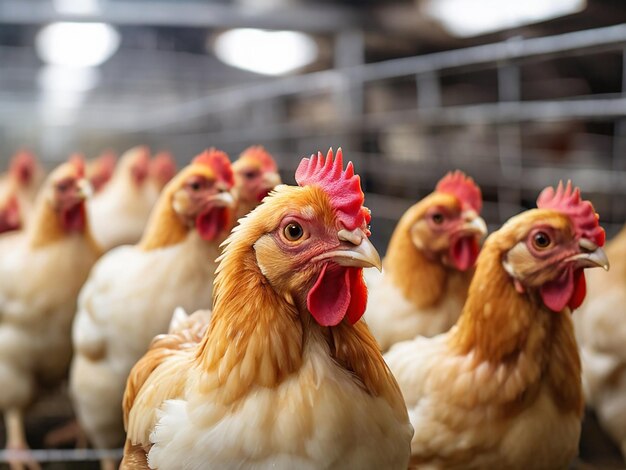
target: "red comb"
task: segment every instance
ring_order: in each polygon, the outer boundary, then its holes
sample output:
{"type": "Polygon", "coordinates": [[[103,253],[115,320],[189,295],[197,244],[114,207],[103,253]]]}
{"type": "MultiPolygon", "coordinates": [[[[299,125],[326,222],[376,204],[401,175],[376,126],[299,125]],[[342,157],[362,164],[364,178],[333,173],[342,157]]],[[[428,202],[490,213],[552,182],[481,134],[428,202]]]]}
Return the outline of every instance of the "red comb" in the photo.
{"type": "Polygon", "coordinates": [[[447,173],[438,183],[436,187],[436,191],[453,195],[458,198],[464,208],[468,207],[480,214],[482,207],[482,195],[481,191],[472,178],[467,176],[459,170],[447,173]]]}
{"type": "Polygon", "coordinates": [[[263,171],[277,171],[277,167],[275,162],[271,154],[267,152],[263,146],[258,145],[249,147],[241,153],[240,157],[249,157],[258,160],[261,164],[263,171]]]}
{"type": "Polygon", "coordinates": [[[343,170],[342,151],[340,147],[334,159],[332,149],[329,150],[325,160],[320,151],[317,156],[313,155],[309,158],[303,158],[296,171],[295,178],[299,186],[316,185],[322,188],[330,197],[334,208],[337,212],[340,221],[350,231],[369,223],[371,218],[369,210],[363,206],[364,195],[361,189],[359,176],[355,175],[352,162],[348,163],[345,170],[343,170]]]}
{"type": "Polygon", "coordinates": [[[85,175],[85,161],[83,155],[78,153],[74,153],[69,157],[68,162],[70,165],[74,166],[76,173],[79,178],[83,178],[85,175]]]}
{"type": "Polygon", "coordinates": [[[578,237],[589,239],[599,246],[603,246],[605,242],[605,231],[599,224],[599,216],[595,211],[590,201],[585,200],[581,200],[580,191],[578,187],[573,188],[570,180],[564,188],[561,180],[555,192],[554,187],[547,187],[542,191],[537,200],[537,207],[541,209],[552,209],[562,213],[568,216],[574,225],[578,237]]]}
{"type": "Polygon", "coordinates": [[[34,169],[36,165],[36,160],[33,154],[26,150],[19,150],[11,160],[9,172],[17,177],[21,181],[26,183],[30,180],[34,172],[34,169]]]}
{"type": "Polygon", "coordinates": [[[225,182],[231,187],[232,187],[234,183],[233,174],[230,161],[228,155],[224,152],[214,148],[210,148],[197,156],[193,159],[192,163],[206,165],[215,171],[218,178],[219,179],[225,182]]]}
{"type": "Polygon", "coordinates": [[[166,151],[161,151],[155,156],[150,165],[150,169],[152,176],[164,184],[166,183],[176,174],[176,165],[170,153],[166,151]]]}
{"type": "Polygon", "coordinates": [[[111,150],[106,150],[101,153],[102,154],[96,158],[97,162],[101,171],[109,175],[113,173],[117,160],[117,156],[115,152],[111,150]]]}

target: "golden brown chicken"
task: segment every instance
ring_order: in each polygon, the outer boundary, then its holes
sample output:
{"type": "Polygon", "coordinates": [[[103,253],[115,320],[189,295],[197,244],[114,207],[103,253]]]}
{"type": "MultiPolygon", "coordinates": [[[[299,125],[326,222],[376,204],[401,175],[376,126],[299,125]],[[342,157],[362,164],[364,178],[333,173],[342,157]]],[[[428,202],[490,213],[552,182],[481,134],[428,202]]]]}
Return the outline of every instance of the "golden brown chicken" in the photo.
{"type": "Polygon", "coordinates": [[[99,253],[89,231],[85,203],[89,188],[84,176],[84,162],[76,157],[53,171],[44,184],[36,203],[34,216],[26,230],[4,235],[0,238],[0,384],[0,403],[8,433],[7,448],[26,448],[23,424],[23,411],[36,397],[40,386],[53,385],[66,376],[71,356],[71,323],[75,312],[78,293],[99,253]]]}
{"type": "Polygon", "coordinates": [[[177,337],[160,338],[132,371],[123,400],[127,426],[127,444],[122,468],[147,468],[147,458],[152,468],[169,469],[215,468],[382,469],[406,469],[412,432],[401,394],[364,322],[359,322],[368,299],[361,268],[381,265],[379,257],[368,238],[369,211],[363,207],[363,194],[351,163],[343,171],[341,150],[334,160],[332,152],[303,160],[295,175],[300,187],[279,186],[254,211],[240,221],[227,242],[216,274],[214,308],[210,325],[201,342],[190,346],[177,337]]]}
{"type": "MultiPolygon", "coordinates": [[[[140,243],[133,246],[122,246],[108,252],[94,267],[80,295],[77,315],[73,327],[73,340],[75,351],[70,377],[70,390],[80,424],[95,447],[101,449],[121,447],[124,442],[121,403],[126,380],[133,365],[144,354],[155,335],[166,332],[174,309],[179,306],[191,311],[211,307],[212,285],[219,247],[234,223],[234,200],[230,192],[234,181],[227,154],[213,149],[198,156],[165,187],[155,207],[140,243]]],[[[107,469],[116,464],[109,460],[102,462],[107,469]]]]}
{"type": "Polygon", "coordinates": [[[432,338],[421,337],[394,345],[385,357],[402,390],[415,431],[412,443],[412,462],[419,467],[452,469],[494,468],[519,469],[565,469],[577,453],[583,407],[580,361],[570,312],[581,304],[586,293],[584,268],[609,266],[601,247],[604,243],[604,232],[590,203],[580,199],[579,191],[568,184],[566,188],[547,188],[538,199],[538,209],[527,211],[511,219],[487,239],[478,258],[476,272],[470,286],[468,298],[457,324],[448,332],[432,338]]]}
{"type": "Polygon", "coordinates": [[[474,265],[480,249],[480,244],[487,231],[486,224],[480,216],[482,205],[481,191],[472,179],[458,171],[448,174],[437,183],[435,191],[408,209],[400,220],[391,238],[383,264],[383,273],[368,273],[366,279],[370,293],[365,319],[384,352],[395,343],[414,338],[419,335],[432,336],[447,331],[458,319],[467,296],[467,291],[474,272],[474,265]]]}
{"type": "Polygon", "coordinates": [[[270,191],[281,182],[280,176],[273,158],[262,146],[252,146],[243,151],[238,159],[233,165],[233,169],[235,180],[235,192],[237,200],[237,206],[236,221],[246,215],[257,206],[270,191]]]}

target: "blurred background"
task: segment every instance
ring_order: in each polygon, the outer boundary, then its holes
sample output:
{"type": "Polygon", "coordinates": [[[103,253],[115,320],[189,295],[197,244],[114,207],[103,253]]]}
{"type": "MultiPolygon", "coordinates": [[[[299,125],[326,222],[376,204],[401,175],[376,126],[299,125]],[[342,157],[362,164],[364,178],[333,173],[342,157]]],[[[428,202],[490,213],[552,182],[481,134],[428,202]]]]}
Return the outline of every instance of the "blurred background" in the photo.
{"type": "Polygon", "coordinates": [[[626,42],[626,4],[621,0],[530,0],[505,4],[497,0],[212,0],[1,0],[0,7],[0,164],[4,167],[13,152],[24,145],[38,154],[50,166],[78,149],[92,158],[108,147],[119,152],[138,143],[171,150],[181,164],[207,146],[216,146],[235,156],[249,144],[263,144],[277,157],[286,182],[293,181],[293,170],[301,156],[340,145],[362,175],[374,217],[374,235],[383,247],[399,215],[413,202],[430,191],[439,177],[450,168],[463,168],[479,182],[486,198],[485,219],[494,227],[533,202],[542,187],[570,177],[593,199],[611,235],[626,219],[626,95],[624,58],[626,42]]]}
{"type": "MultiPolygon", "coordinates": [[[[138,143],[172,151],[180,166],[207,146],[216,146],[235,156],[250,144],[262,144],[276,156],[284,181],[293,183],[293,171],[302,156],[340,146],[362,176],[368,205],[374,213],[373,236],[382,253],[394,225],[407,207],[432,190],[437,180],[449,169],[461,168],[478,180],[485,198],[485,218],[493,229],[523,208],[532,206],[541,188],[571,178],[594,203],[610,236],[626,221],[626,33],[626,3],[622,0],[527,0],[520,2],[485,0],[0,0],[0,170],[4,170],[12,154],[23,146],[34,151],[48,168],[78,150],[93,158],[107,148],[119,153],[138,143]]],[[[600,468],[607,468],[616,451],[608,445],[600,450],[600,468]]]]}

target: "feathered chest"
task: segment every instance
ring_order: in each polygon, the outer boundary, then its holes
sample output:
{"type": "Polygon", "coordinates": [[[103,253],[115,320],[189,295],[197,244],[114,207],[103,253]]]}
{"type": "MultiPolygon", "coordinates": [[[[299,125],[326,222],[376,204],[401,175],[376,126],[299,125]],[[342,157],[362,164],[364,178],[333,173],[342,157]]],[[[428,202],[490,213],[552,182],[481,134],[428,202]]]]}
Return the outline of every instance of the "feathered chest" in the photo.
{"type": "Polygon", "coordinates": [[[306,349],[302,366],[276,387],[258,387],[230,406],[219,405],[212,394],[205,394],[191,386],[188,391],[186,400],[177,400],[166,403],[151,439],[155,444],[150,453],[150,465],[160,468],[188,468],[253,468],[406,468],[411,431],[409,424],[401,419],[385,399],[368,394],[354,379],[350,373],[336,364],[321,344],[306,349]]]}

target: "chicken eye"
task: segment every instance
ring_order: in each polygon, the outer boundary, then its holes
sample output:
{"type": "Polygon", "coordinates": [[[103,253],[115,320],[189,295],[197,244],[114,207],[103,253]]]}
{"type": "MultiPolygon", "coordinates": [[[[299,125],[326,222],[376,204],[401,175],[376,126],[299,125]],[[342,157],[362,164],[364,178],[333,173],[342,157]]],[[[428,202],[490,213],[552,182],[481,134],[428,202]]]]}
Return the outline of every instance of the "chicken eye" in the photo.
{"type": "Polygon", "coordinates": [[[443,223],[444,222],[444,218],[443,214],[439,213],[436,213],[432,215],[432,220],[435,224],[439,225],[443,223]]]}
{"type": "Polygon", "coordinates": [[[198,178],[194,178],[187,182],[187,187],[192,191],[196,192],[202,189],[206,186],[206,182],[202,179],[198,178]]]}
{"type": "Polygon", "coordinates": [[[258,172],[254,171],[247,171],[249,172],[244,172],[243,176],[245,177],[243,178],[250,180],[255,178],[258,174],[258,172]]]}
{"type": "Polygon", "coordinates": [[[303,229],[300,224],[293,222],[284,227],[284,235],[287,240],[292,241],[297,241],[302,237],[304,233],[303,229]]]}
{"type": "Polygon", "coordinates": [[[70,183],[66,181],[66,182],[57,183],[56,188],[59,192],[64,192],[68,190],[70,186],[70,183]]]}
{"type": "Polygon", "coordinates": [[[536,248],[540,249],[544,249],[548,247],[551,243],[551,239],[550,238],[545,232],[538,232],[534,235],[533,240],[533,244],[536,248]]]}

